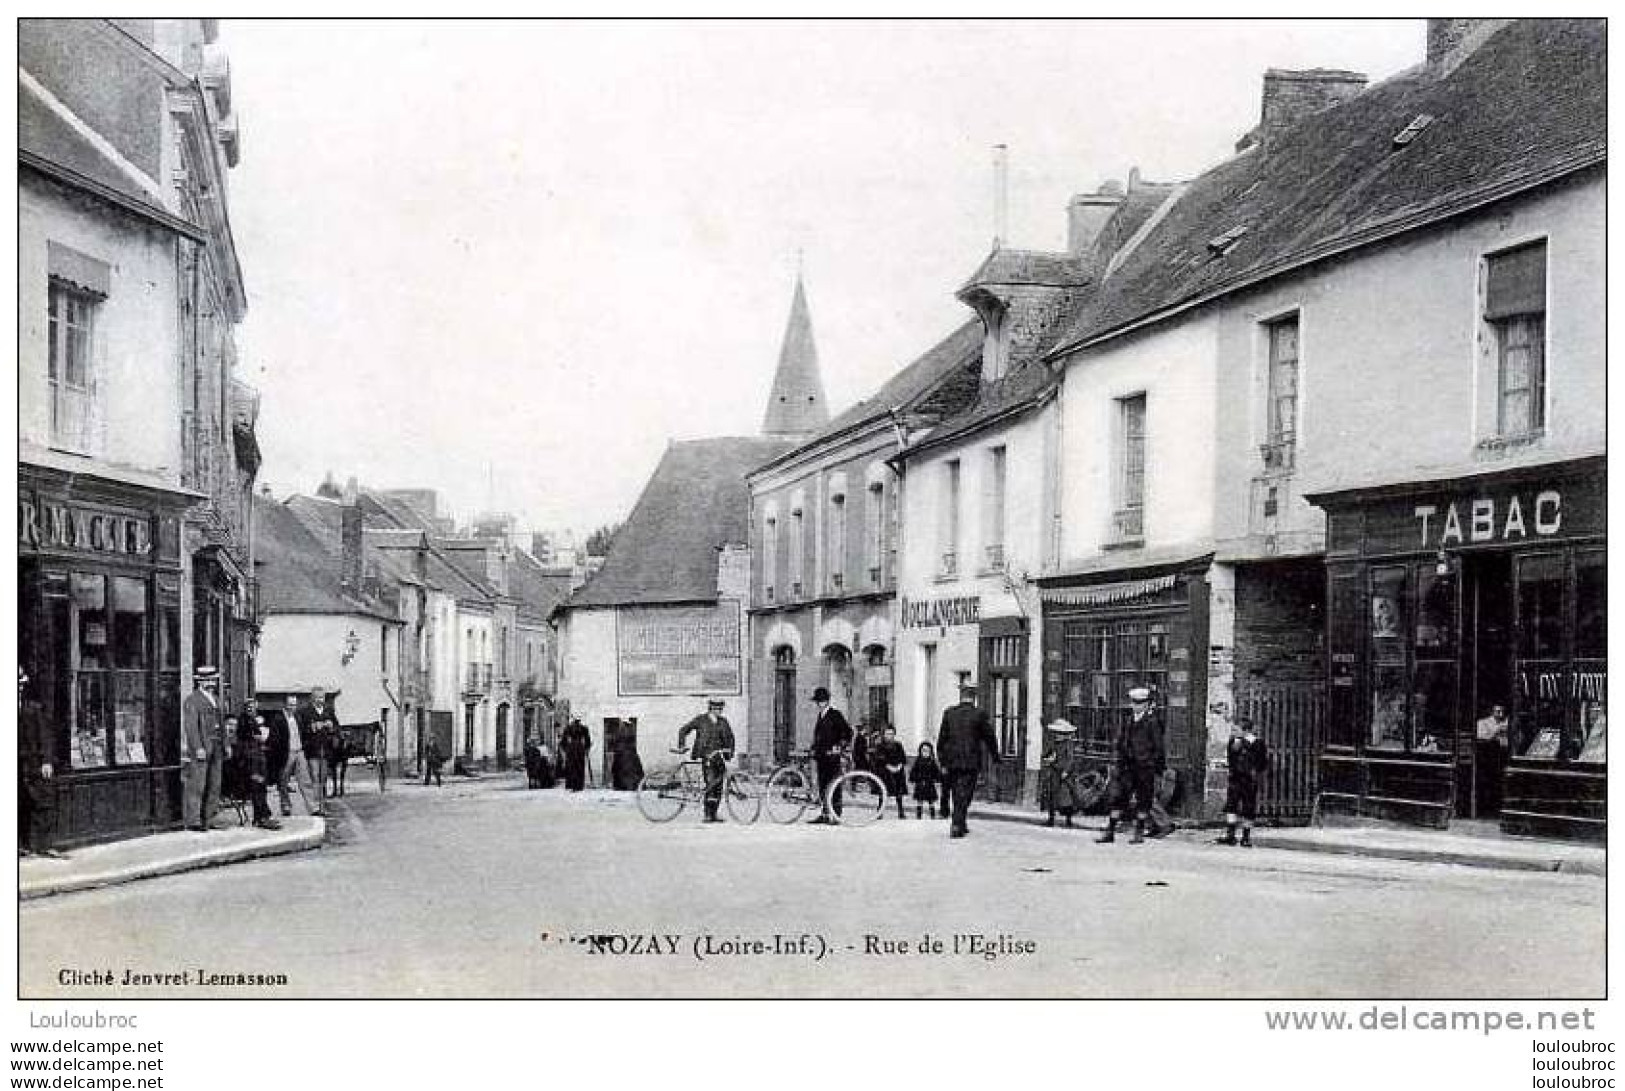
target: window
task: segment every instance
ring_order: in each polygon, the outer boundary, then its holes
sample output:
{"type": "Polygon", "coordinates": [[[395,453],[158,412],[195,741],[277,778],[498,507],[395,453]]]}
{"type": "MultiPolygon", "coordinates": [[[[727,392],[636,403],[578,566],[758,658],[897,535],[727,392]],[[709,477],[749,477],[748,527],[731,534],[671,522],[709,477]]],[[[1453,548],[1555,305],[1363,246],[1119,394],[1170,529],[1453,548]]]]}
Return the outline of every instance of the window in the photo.
{"type": "Polygon", "coordinates": [[[1120,448],[1117,509],[1114,515],[1113,539],[1120,542],[1138,541],[1144,538],[1144,508],[1146,457],[1146,395],[1142,393],[1118,400],[1120,448]]]}
{"type": "Polygon", "coordinates": [[[388,664],[388,647],[389,629],[387,624],[380,624],[379,634],[380,642],[379,669],[381,673],[387,674],[389,669],[388,664]]]}
{"type": "Polygon", "coordinates": [[[991,571],[1002,571],[1005,565],[1006,449],[1002,445],[989,449],[985,471],[983,496],[984,550],[984,567],[991,571]]]}
{"type": "Polygon", "coordinates": [[[826,557],[830,591],[839,592],[843,589],[846,561],[846,550],[847,528],[845,494],[837,492],[830,496],[826,557]]]}
{"type": "Polygon", "coordinates": [[[803,511],[799,507],[791,511],[789,554],[789,574],[792,598],[801,598],[803,583],[805,541],[803,511]]]}
{"type": "Polygon", "coordinates": [[[98,298],[53,278],[49,286],[48,301],[48,376],[51,412],[51,441],[54,445],[77,451],[87,450],[91,442],[93,418],[93,317],[98,298]]]}
{"type": "Polygon", "coordinates": [[[959,459],[951,459],[944,464],[943,475],[943,498],[939,528],[939,543],[941,556],[939,575],[946,578],[957,575],[958,569],[957,543],[959,538],[961,465],[959,459]]]}
{"type": "Polygon", "coordinates": [[[1372,568],[1370,603],[1371,714],[1367,745],[1369,749],[1406,750],[1409,714],[1406,644],[1407,569],[1403,567],[1372,568]]]}
{"type": "Polygon", "coordinates": [[[71,726],[67,765],[76,770],[149,763],[149,737],[149,584],[144,578],[72,572],[47,574],[44,583],[44,599],[50,626],[59,635],[57,647],[65,653],[67,720],[71,726]]]}
{"type": "Polygon", "coordinates": [[[1546,244],[1542,241],[1489,256],[1486,261],[1484,316],[1495,365],[1495,418],[1498,437],[1515,437],[1539,433],[1545,426],[1545,374],[1546,244]]]}
{"type": "Polygon", "coordinates": [[[505,625],[498,625],[497,630],[497,660],[499,668],[499,677],[507,678],[509,674],[509,650],[508,631],[505,625]]]}
{"type": "Polygon", "coordinates": [[[866,722],[872,725],[892,725],[892,669],[886,658],[885,646],[873,645],[865,649],[867,670],[866,674],[868,699],[866,722]]]}
{"type": "Polygon", "coordinates": [[[1299,320],[1297,314],[1268,324],[1267,437],[1262,452],[1266,469],[1289,470],[1293,468],[1297,427],[1299,358],[1299,320]]]}
{"type": "Polygon", "coordinates": [[[762,560],[763,584],[763,599],[768,603],[774,602],[778,551],[778,522],[776,517],[770,516],[764,521],[762,560]]]}
{"type": "Polygon", "coordinates": [[[867,531],[866,535],[867,549],[867,563],[869,583],[872,587],[880,586],[884,576],[885,537],[884,485],[880,482],[872,482],[867,489],[867,531]]]}

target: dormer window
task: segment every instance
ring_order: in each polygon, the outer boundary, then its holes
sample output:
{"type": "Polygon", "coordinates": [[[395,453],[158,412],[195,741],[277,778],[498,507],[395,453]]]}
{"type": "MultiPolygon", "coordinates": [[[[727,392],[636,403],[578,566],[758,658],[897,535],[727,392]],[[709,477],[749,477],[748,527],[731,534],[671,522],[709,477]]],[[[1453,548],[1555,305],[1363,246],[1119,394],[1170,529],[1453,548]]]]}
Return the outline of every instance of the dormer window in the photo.
{"type": "Polygon", "coordinates": [[[1006,374],[1009,363],[1008,312],[1005,306],[996,304],[983,310],[984,331],[982,374],[984,385],[996,382],[1006,374]]]}

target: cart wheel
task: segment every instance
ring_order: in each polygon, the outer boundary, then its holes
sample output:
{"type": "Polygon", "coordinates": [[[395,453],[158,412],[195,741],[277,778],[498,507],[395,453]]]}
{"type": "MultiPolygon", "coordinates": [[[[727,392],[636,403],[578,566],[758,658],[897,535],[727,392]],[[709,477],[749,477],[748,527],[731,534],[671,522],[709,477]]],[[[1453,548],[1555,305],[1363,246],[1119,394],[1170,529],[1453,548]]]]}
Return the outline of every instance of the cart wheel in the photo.
{"type": "Polygon", "coordinates": [[[788,766],[776,770],[768,779],[765,792],[768,815],[775,823],[788,824],[798,821],[813,802],[815,795],[803,773],[795,767],[788,766]]]}
{"type": "Polygon", "coordinates": [[[757,822],[762,809],[762,798],[761,787],[752,775],[744,772],[735,772],[726,776],[723,787],[723,799],[730,818],[739,823],[748,825],[757,822]]]}
{"type": "Polygon", "coordinates": [[[842,825],[866,826],[884,817],[887,795],[883,783],[874,774],[864,771],[854,771],[845,774],[832,783],[826,797],[830,810],[842,825]],[[839,792],[840,803],[835,803],[839,792]]]}
{"type": "Polygon", "coordinates": [[[687,803],[687,791],[676,774],[662,773],[647,776],[640,782],[636,794],[637,806],[646,819],[652,822],[661,823],[672,821],[681,813],[687,803]]]}

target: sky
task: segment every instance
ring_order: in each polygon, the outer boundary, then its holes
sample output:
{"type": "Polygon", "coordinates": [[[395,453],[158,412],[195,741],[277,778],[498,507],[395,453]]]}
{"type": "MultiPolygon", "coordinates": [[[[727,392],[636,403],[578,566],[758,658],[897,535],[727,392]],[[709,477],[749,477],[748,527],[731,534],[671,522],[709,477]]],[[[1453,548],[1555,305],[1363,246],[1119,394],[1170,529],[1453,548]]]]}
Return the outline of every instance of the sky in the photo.
{"type": "Polygon", "coordinates": [[[315,489],[326,473],[374,487],[434,487],[452,514],[512,511],[528,529],[586,531],[625,517],[669,440],[758,432],[798,272],[803,274],[832,413],[866,395],[970,316],[952,294],[988,252],[994,232],[992,145],[1009,146],[1009,245],[1062,250],[1068,197],[1137,168],[1148,181],[1183,180],[1223,160],[1257,120],[1265,68],[1353,68],[1379,80],[1422,60],[1421,21],[426,22],[247,20],[224,23],[243,156],[231,179],[230,210],[250,301],[238,340],[242,375],[261,390],[262,481],[278,496],[315,489]]]}

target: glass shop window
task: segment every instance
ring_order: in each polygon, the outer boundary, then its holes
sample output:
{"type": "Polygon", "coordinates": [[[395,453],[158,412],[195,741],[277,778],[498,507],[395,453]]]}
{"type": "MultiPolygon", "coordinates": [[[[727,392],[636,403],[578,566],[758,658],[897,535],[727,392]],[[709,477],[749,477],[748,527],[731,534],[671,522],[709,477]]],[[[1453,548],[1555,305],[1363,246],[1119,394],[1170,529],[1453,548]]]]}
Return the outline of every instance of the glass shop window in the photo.
{"type": "Polygon", "coordinates": [[[1408,675],[1405,639],[1408,626],[1405,619],[1407,571],[1401,567],[1372,569],[1370,609],[1371,715],[1367,744],[1370,749],[1405,750],[1407,741],[1408,701],[1408,675]]]}
{"type": "Polygon", "coordinates": [[[1452,752],[1454,748],[1457,665],[1456,660],[1457,579],[1452,571],[1441,573],[1432,562],[1418,565],[1415,574],[1416,599],[1413,653],[1414,658],[1412,708],[1413,724],[1412,751],[1420,753],[1452,752]]]}
{"type": "Polygon", "coordinates": [[[1578,752],[1574,760],[1595,763],[1606,763],[1606,691],[1607,673],[1606,650],[1606,553],[1601,549],[1580,551],[1575,554],[1575,637],[1573,690],[1578,728],[1578,752]]]}
{"type": "Polygon", "coordinates": [[[113,615],[115,679],[112,750],[116,764],[143,764],[147,762],[148,689],[147,678],[148,586],[142,579],[118,576],[113,578],[113,615]]]}
{"type": "Polygon", "coordinates": [[[1516,696],[1511,745],[1513,755],[1529,759],[1572,760],[1581,750],[1578,732],[1568,730],[1565,714],[1571,684],[1562,646],[1564,607],[1565,557],[1555,553],[1517,557],[1516,582],[1517,635],[1516,696]]]}

